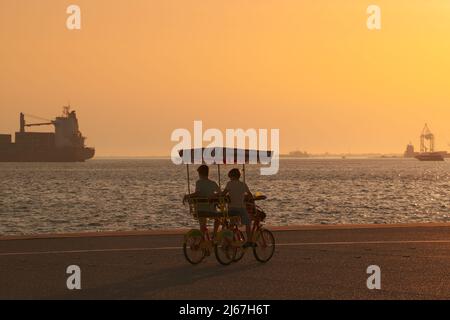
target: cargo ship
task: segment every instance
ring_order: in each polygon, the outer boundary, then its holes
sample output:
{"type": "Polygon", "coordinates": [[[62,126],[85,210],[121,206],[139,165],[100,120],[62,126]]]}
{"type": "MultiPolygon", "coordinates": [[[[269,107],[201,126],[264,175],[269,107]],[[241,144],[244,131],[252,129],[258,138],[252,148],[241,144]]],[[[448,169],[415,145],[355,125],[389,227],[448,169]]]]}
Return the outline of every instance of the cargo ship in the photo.
{"type": "Polygon", "coordinates": [[[85,138],[79,130],[79,126],[76,112],[70,110],[70,106],[64,107],[62,116],[56,118],[42,123],[35,123],[27,124],[24,113],[20,113],[20,131],[15,133],[15,141],[12,143],[12,136],[7,134],[0,134],[0,162],[83,162],[94,157],[96,149],[85,146],[85,138]],[[54,126],[54,132],[26,132],[26,128],[37,126],[54,126]]]}
{"type": "Polygon", "coordinates": [[[446,151],[435,151],[435,136],[430,130],[426,123],[425,126],[420,137],[420,152],[415,152],[414,147],[411,143],[408,145],[404,155],[405,158],[415,158],[420,161],[445,161],[445,158],[450,158],[450,154],[446,151]]]}

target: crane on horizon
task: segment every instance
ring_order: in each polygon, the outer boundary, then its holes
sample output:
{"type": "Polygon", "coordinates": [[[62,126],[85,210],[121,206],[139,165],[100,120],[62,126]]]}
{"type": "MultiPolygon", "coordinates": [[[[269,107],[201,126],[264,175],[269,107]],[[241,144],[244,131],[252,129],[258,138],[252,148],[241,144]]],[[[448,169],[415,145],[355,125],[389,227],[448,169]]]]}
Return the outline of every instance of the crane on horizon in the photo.
{"type": "Polygon", "coordinates": [[[430,130],[427,124],[425,124],[425,126],[420,137],[420,151],[423,152],[434,152],[435,144],[435,137],[433,133],[430,130]]]}

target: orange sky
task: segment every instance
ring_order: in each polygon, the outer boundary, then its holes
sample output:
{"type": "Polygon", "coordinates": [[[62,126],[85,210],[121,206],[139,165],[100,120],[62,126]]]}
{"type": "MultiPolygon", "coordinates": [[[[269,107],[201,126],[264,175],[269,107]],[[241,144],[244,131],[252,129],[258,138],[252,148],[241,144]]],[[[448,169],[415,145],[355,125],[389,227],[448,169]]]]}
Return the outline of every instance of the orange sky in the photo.
{"type": "Polygon", "coordinates": [[[175,128],[192,128],[194,120],[202,120],[207,128],[280,128],[282,152],[300,149],[312,152],[402,152],[409,140],[416,144],[425,121],[437,136],[437,146],[444,150],[450,142],[450,2],[446,0],[398,0],[394,1],[330,0],[99,0],[0,0],[0,133],[12,133],[17,129],[19,111],[50,118],[60,114],[62,105],[69,100],[78,112],[82,131],[88,138],[88,144],[96,147],[98,155],[169,155],[173,144],[169,136],[175,128]],[[366,9],[369,4],[378,4],[382,10],[382,31],[369,31],[366,27],[366,9]],[[78,4],[82,11],[82,31],[70,31],[65,28],[68,4],[78,4]]]}

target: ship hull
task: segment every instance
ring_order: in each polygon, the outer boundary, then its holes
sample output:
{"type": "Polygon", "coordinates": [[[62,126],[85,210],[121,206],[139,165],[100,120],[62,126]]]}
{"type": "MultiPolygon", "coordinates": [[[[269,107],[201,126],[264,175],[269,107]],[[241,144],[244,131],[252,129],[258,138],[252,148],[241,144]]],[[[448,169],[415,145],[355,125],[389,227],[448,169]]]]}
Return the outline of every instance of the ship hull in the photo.
{"type": "Polygon", "coordinates": [[[13,144],[6,148],[0,148],[0,162],[83,162],[94,157],[96,151],[92,148],[48,148],[26,149],[17,147],[13,144]]]}
{"type": "Polygon", "coordinates": [[[445,161],[444,155],[442,153],[438,153],[436,152],[434,153],[421,153],[415,156],[415,158],[421,161],[445,161]]]}

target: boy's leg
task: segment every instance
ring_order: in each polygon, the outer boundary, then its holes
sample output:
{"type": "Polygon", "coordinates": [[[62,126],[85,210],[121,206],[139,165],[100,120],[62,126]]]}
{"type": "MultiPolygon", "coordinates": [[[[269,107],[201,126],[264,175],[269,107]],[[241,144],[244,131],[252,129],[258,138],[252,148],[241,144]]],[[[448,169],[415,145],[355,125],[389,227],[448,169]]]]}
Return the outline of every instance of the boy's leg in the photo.
{"type": "Polygon", "coordinates": [[[251,221],[250,221],[248,213],[246,209],[243,209],[241,214],[241,218],[244,225],[245,224],[246,229],[247,241],[245,245],[244,243],[244,247],[248,247],[253,246],[253,242],[251,225],[251,221]]]}
{"type": "Polygon", "coordinates": [[[251,228],[251,224],[249,223],[247,223],[246,226],[247,242],[253,243],[252,234],[251,228]]]}
{"type": "Polygon", "coordinates": [[[199,223],[201,232],[205,234],[207,230],[207,225],[206,227],[207,221],[207,220],[208,219],[200,217],[202,218],[199,218],[199,223]]]}
{"type": "MultiPolygon", "coordinates": [[[[199,218],[200,229],[204,236],[204,239],[202,240],[205,240],[207,235],[208,230],[207,229],[207,218],[199,218]]],[[[209,249],[205,249],[206,251],[205,255],[208,256],[211,254],[209,249]]]]}
{"type": "Polygon", "coordinates": [[[214,224],[213,239],[215,239],[220,225],[220,222],[218,218],[214,219],[214,224]]]}

